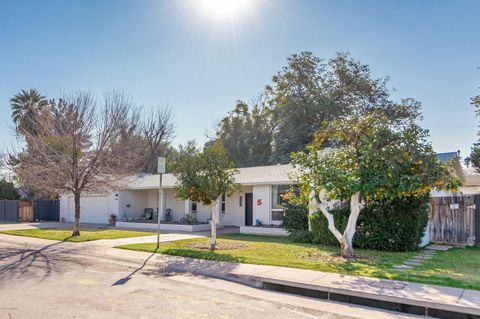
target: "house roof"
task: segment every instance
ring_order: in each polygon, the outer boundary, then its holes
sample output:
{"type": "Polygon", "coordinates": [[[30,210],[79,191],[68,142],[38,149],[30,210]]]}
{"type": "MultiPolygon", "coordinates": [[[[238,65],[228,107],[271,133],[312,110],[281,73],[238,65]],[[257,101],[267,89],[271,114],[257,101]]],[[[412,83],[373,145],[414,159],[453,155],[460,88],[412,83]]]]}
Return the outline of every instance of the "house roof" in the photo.
{"type": "MultiPolygon", "coordinates": [[[[254,185],[288,184],[295,180],[294,175],[295,170],[291,164],[287,164],[283,165],[274,165],[238,168],[239,172],[235,177],[235,181],[241,185],[245,186],[254,185]]],[[[144,174],[142,175],[138,175],[127,184],[127,189],[155,189],[159,187],[159,174],[144,174]]],[[[460,162],[460,158],[458,152],[447,152],[445,153],[437,153],[437,156],[441,162],[446,162],[452,160],[453,166],[451,172],[464,182],[464,174],[460,162]]],[[[164,174],[162,178],[162,188],[172,188],[175,186],[177,179],[171,174],[164,174]]]]}
{"type": "MultiPolygon", "coordinates": [[[[285,165],[275,165],[238,168],[239,172],[235,177],[235,181],[241,185],[247,186],[250,185],[260,185],[283,184],[291,183],[290,177],[294,171],[292,165],[287,164],[285,165]]],[[[127,185],[126,189],[150,189],[159,187],[159,174],[145,174],[143,175],[139,175],[135,178],[127,185]]],[[[162,188],[173,188],[177,180],[172,174],[164,174],[162,178],[162,188]]]]}
{"type": "Polygon", "coordinates": [[[438,159],[443,163],[444,163],[452,159],[459,157],[459,156],[458,152],[446,152],[442,153],[438,153],[436,154],[438,159]]]}
{"type": "Polygon", "coordinates": [[[442,163],[446,163],[450,161],[452,166],[451,169],[451,173],[455,176],[463,183],[465,182],[465,175],[460,161],[461,157],[459,152],[446,152],[442,153],[436,153],[437,157],[442,163]]]}

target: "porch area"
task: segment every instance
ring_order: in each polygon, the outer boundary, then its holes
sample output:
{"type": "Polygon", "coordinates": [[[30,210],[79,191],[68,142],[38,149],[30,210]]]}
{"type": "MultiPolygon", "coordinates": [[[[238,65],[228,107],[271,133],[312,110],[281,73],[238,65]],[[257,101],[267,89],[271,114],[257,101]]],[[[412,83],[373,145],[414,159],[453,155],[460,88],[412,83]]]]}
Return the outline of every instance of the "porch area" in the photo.
{"type": "MultiPolygon", "coordinates": [[[[157,230],[157,217],[160,213],[161,229],[166,230],[193,231],[209,230],[212,211],[212,207],[203,204],[177,198],[173,187],[166,187],[161,189],[148,187],[150,188],[132,188],[119,193],[119,207],[117,225],[122,227],[157,230]]],[[[243,185],[230,196],[220,195],[213,210],[218,226],[258,226],[253,230],[257,230],[264,226],[276,230],[281,229],[283,218],[283,194],[289,190],[289,185],[243,185]]]]}
{"type": "Polygon", "coordinates": [[[211,216],[211,207],[192,202],[189,200],[183,200],[175,198],[175,193],[173,189],[162,189],[159,196],[159,189],[124,190],[120,195],[120,209],[117,223],[144,224],[156,224],[159,211],[162,224],[177,224],[192,225],[209,224],[211,216]]]}

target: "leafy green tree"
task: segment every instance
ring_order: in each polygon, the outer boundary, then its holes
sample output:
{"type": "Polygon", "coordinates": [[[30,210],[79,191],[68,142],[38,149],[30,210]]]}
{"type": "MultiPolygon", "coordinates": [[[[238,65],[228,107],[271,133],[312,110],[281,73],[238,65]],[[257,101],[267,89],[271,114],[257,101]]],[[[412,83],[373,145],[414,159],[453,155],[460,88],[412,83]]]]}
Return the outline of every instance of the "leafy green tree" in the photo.
{"type": "Polygon", "coordinates": [[[211,249],[213,252],[216,248],[216,214],[217,204],[221,195],[230,196],[239,187],[235,182],[235,175],[239,172],[233,168],[233,163],[227,159],[226,152],[221,142],[215,142],[214,144],[200,152],[190,154],[186,153],[177,161],[173,168],[174,174],[178,180],[175,188],[177,197],[203,203],[211,206],[211,249]]]}
{"type": "Polygon", "coordinates": [[[14,184],[11,182],[9,182],[4,179],[0,179],[0,201],[1,199],[12,200],[16,200],[20,199],[20,196],[15,188],[14,184]]]}
{"type": "Polygon", "coordinates": [[[451,176],[447,165],[440,163],[431,145],[427,141],[428,133],[411,122],[400,124],[391,122],[385,117],[372,114],[356,115],[332,121],[326,129],[316,135],[306,152],[300,152],[294,155],[294,163],[299,171],[299,178],[305,192],[309,192],[315,204],[328,221],[328,228],[340,244],[342,257],[353,257],[352,241],[356,230],[357,221],[362,206],[373,200],[405,198],[416,196],[424,196],[434,189],[451,189],[457,186],[456,180],[451,176]],[[339,231],[334,220],[334,215],[329,212],[327,204],[329,200],[345,202],[350,204],[350,212],[345,230],[339,231]],[[333,148],[328,150],[323,147],[327,138],[333,148]]]}
{"type": "Polygon", "coordinates": [[[266,103],[265,97],[261,97],[251,105],[239,100],[234,110],[221,120],[218,127],[216,139],[223,143],[228,159],[235,163],[236,167],[245,167],[263,165],[271,163],[273,135],[276,126],[272,116],[272,111],[266,103]]]}
{"type": "Polygon", "coordinates": [[[266,94],[270,97],[274,118],[278,123],[278,128],[275,132],[274,138],[273,163],[288,163],[292,152],[304,150],[305,146],[312,141],[315,133],[321,131],[327,123],[341,116],[357,114],[359,115],[371,112],[378,112],[393,120],[416,119],[419,114],[420,104],[412,99],[404,99],[397,103],[391,100],[389,90],[386,85],[387,79],[378,79],[372,78],[369,67],[355,60],[345,53],[340,53],[328,60],[323,60],[315,56],[310,52],[302,52],[288,57],[286,66],[271,79],[273,83],[266,88],[266,94]]]}
{"type": "Polygon", "coordinates": [[[12,119],[16,126],[16,132],[22,135],[26,133],[35,135],[38,117],[49,108],[49,103],[45,96],[41,95],[37,90],[33,89],[23,90],[10,99],[12,114],[12,119]]]}
{"type": "MultiPolygon", "coordinates": [[[[473,145],[471,149],[471,154],[465,160],[468,165],[472,165],[477,171],[478,172],[480,172],[480,141],[476,141],[473,145]]],[[[477,95],[477,96],[471,99],[471,104],[475,107],[476,111],[476,116],[480,118],[480,95],[477,95]]],[[[477,135],[480,136],[480,132],[478,132],[477,135]]]]}
{"type": "Polygon", "coordinates": [[[186,157],[198,154],[200,150],[197,146],[195,140],[190,140],[183,145],[179,144],[177,148],[170,146],[166,149],[165,155],[168,159],[166,162],[166,173],[173,173],[178,165],[181,165],[182,162],[186,157]]]}

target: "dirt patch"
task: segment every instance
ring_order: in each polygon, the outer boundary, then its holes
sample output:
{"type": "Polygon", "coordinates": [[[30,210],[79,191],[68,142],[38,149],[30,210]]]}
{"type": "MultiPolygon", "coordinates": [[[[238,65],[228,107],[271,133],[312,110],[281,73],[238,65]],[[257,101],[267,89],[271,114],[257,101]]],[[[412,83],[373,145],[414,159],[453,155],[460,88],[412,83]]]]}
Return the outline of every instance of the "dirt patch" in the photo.
{"type": "Polygon", "coordinates": [[[300,258],[311,261],[319,262],[334,263],[357,262],[363,262],[367,260],[367,257],[363,256],[356,256],[352,258],[344,258],[339,255],[339,254],[327,252],[314,252],[308,253],[304,252],[299,255],[300,258]]]}
{"type": "MultiPolygon", "coordinates": [[[[248,246],[242,243],[232,242],[217,242],[216,247],[217,250],[233,250],[247,248],[248,246]]],[[[198,242],[194,243],[189,243],[185,245],[190,248],[206,250],[210,250],[211,246],[211,242],[198,242]]]]}

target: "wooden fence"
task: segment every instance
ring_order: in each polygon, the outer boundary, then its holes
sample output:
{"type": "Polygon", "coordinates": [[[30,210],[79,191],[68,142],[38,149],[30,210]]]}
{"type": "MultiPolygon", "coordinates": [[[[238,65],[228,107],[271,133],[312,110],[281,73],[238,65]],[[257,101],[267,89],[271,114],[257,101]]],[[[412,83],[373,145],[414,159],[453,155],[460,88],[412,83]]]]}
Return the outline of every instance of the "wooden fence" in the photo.
{"type": "Polygon", "coordinates": [[[475,223],[476,207],[475,202],[479,195],[462,195],[464,196],[432,197],[430,200],[430,241],[438,243],[457,245],[475,245],[475,232],[476,234],[475,223]]]}
{"type": "Polygon", "coordinates": [[[19,206],[19,221],[22,222],[33,222],[34,220],[34,214],[32,202],[28,201],[20,201],[19,206]]]}

